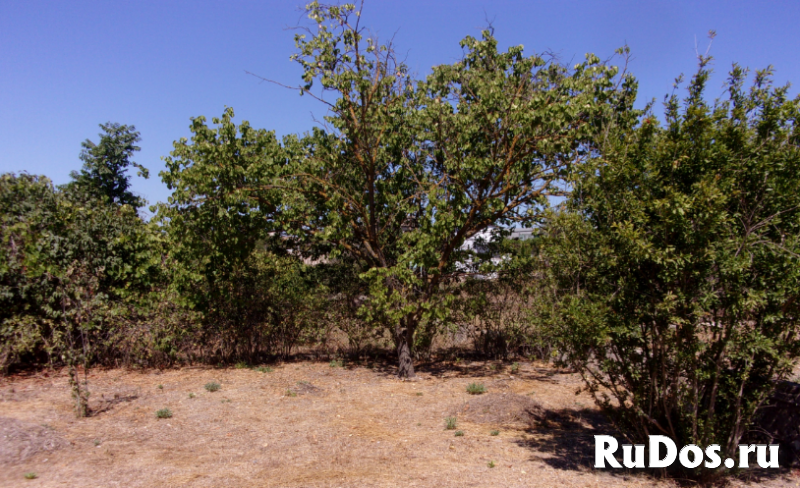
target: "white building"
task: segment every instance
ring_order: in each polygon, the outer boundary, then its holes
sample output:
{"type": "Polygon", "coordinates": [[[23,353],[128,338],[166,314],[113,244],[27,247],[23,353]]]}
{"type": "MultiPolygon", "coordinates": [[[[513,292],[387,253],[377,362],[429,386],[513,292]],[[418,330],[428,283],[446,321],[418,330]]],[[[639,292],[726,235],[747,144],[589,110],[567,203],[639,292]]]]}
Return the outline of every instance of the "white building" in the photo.
{"type": "MultiPolygon", "coordinates": [[[[501,235],[500,228],[492,226],[480,232],[465,240],[458,250],[478,254],[489,252],[489,245],[501,239],[501,235]]],[[[456,268],[459,272],[468,273],[472,273],[476,277],[480,279],[492,279],[496,278],[496,273],[480,274],[477,269],[481,262],[477,262],[471,254],[465,259],[456,263],[456,268]]],[[[530,238],[533,233],[533,229],[513,228],[507,238],[515,240],[522,240],[530,238]]],[[[494,266],[498,265],[508,258],[507,256],[491,256],[490,261],[494,266]]]]}

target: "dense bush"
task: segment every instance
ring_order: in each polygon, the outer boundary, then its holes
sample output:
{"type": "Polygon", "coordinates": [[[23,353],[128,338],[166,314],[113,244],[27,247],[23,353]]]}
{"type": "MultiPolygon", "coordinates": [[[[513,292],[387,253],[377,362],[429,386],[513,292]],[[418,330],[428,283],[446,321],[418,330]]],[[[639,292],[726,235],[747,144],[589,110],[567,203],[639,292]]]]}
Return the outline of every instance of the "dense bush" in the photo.
{"type": "Polygon", "coordinates": [[[87,195],[74,188],[56,189],[46,177],[6,174],[0,177],[0,217],[2,221],[0,255],[0,367],[6,368],[17,362],[51,361],[60,357],[73,334],[87,336],[98,349],[113,349],[114,340],[120,332],[120,318],[129,314],[132,307],[139,306],[161,279],[161,261],[158,236],[154,229],[140,219],[133,208],[127,205],[115,205],[87,195]],[[93,311],[70,326],[71,316],[85,305],[93,311]]]}
{"type": "Polygon", "coordinates": [[[258,199],[249,198],[252,189],[267,186],[272,172],[281,167],[285,153],[272,132],[252,129],[246,121],[237,127],[232,121],[233,111],[228,108],[222,118],[211,120],[216,126],[209,127],[202,117],[192,120],[193,139],[177,141],[162,178],[173,191],[168,204],[159,204],[157,219],[163,226],[168,244],[169,265],[172,270],[170,287],[181,305],[198,313],[202,323],[201,354],[224,361],[246,360],[257,361],[271,355],[287,357],[296,344],[318,333],[320,307],[317,301],[325,295],[315,268],[304,263],[300,255],[292,250],[272,218],[279,191],[263,191],[258,199]]]}
{"type": "MultiPolygon", "coordinates": [[[[649,434],[668,435],[678,444],[721,445],[723,458],[732,456],[756,409],[773,389],[773,381],[788,377],[800,351],[798,295],[800,288],[800,134],[797,121],[800,99],[788,100],[786,87],[773,88],[769,70],[758,72],[750,90],[743,88],[746,72],[735,65],[729,77],[728,96],[710,105],[703,97],[709,74],[705,58],[682,103],[675,95],[667,99],[664,128],[650,112],[642,115],[636,128],[610,131],[602,153],[577,176],[570,206],[577,213],[560,217],[551,228],[553,235],[550,266],[564,296],[559,332],[570,364],[582,372],[591,392],[613,416],[630,440],[641,444],[649,434]]],[[[691,475],[714,476],[698,470],[691,475]]]]}

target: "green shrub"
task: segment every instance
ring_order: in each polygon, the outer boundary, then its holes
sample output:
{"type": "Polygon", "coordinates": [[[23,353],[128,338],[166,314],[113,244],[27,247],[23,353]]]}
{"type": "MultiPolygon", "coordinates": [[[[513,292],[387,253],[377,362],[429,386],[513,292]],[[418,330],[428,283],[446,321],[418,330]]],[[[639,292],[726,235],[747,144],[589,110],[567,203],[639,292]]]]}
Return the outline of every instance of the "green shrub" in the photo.
{"type": "Polygon", "coordinates": [[[492,430],[490,433],[491,436],[498,436],[500,432],[499,430],[492,430]]]}
{"type": "MultiPolygon", "coordinates": [[[[654,433],[667,435],[678,445],[721,446],[720,457],[735,458],[742,436],[749,431],[755,412],[778,382],[788,377],[800,352],[800,209],[800,155],[798,133],[799,99],[788,98],[787,87],[773,87],[771,69],[757,72],[752,87],[744,87],[748,72],[735,64],[729,75],[726,95],[712,103],[705,96],[710,70],[704,57],[683,101],[676,94],[666,99],[664,125],[649,111],[613,129],[597,152],[604,154],[577,173],[569,212],[563,212],[551,222],[547,261],[563,299],[554,322],[565,363],[581,373],[598,404],[610,414],[631,443],[643,443],[654,433]]],[[[701,467],[686,471],[676,462],[670,470],[684,478],[712,478],[725,472],[701,467]]]]}
{"type": "Polygon", "coordinates": [[[270,367],[267,367],[261,366],[254,369],[258,372],[265,373],[271,372],[274,370],[270,367]]]}
{"type": "Polygon", "coordinates": [[[237,362],[234,367],[236,368],[234,369],[248,369],[249,367],[249,365],[245,362],[237,362]]]}
{"type": "Polygon", "coordinates": [[[116,204],[89,194],[76,186],[54,187],[46,177],[23,174],[0,174],[0,264],[0,340],[0,371],[18,363],[40,358],[50,363],[70,363],[75,355],[85,354],[95,361],[110,362],[135,355],[142,360],[146,355],[129,349],[124,337],[142,338],[138,332],[140,315],[149,313],[148,292],[163,284],[159,257],[161,253],[155,227],[143,221],[132,206],[116,204]],[[136,312],[132,311],[133,302],[138,302],[136,312]]]}
{"type": "Polygon", "coordinates": [[[221,385],[217,382],[208,382],[210,383],[205,384],[204,388],[209,392],[215,392],[220,390],[221,389],[221,385]]]}
{"type": "Polygon", "coordinates": [[[39,476],[34,472],[28,472],[24,474],[24,478],[30,480],[36,479],[39,476]]]}
{"type": "MultiPolygon", "coordinates": [[[[155,221],[160,222],[171,244],[169,254],[174,264],[172,285],[178,290],[182,301],[201,315],[203,328],[215,340],[209,342],[207,352],[220,351],[224,360],[268,354],[287,358],[298,342],[318,332],[323,294],[313,266],[305,264],[299,256],[286,253],[283,241],[270,237],[276,229],[274,220],[268,217],[268,206],[258,195],[259,205],[242,194],[244,181],[259,188],[275,176],[269,162],[281,160],[286,154],[273,132],[253,128],[246,122],[238,125],[233,121],[234,111],[229,107],[220,118],[213,118],[208,125],[205,117],[195,117],[191,126],[192,138],[175,141],[171,155],[165,158],[166,170],[160,174],[164,183],[174,190],[168,202],[159,205],[155,221]]],[[[274,193],[269,202],[277,203],[280,194],[274,193]]]]}
{"type": "Polygon", "coordinates": [[[445,420],[445,424],[446,430],[455,430],[457,426],[457,419],[458,418],[450,416],[452,417],[446,417],[445,420]]]}
{"type": "Polygon", "coordinates": [[[484,385],[480,383],[471,383],[467,386],[466,390],[468,394],[477,395],[482,394],[486,392],[486,389],[484,385]]]}
{"type": "Polygon", "coordinates": [[[457,437],[459,437],[464,436],[464,432],[462,430],[458,430],[453,434],[457,437]]]}
{"type": "Polygon", "coordinates": [[[172,411],[168,408],[162,408],[164,409],[157,410],[156,413],[156,417],[159,419],[167,419],[172,417],[173,415],[172,411]]]}
{"type": "Polygon", "coordinates": [[[487,464],[488,467],[490,468],[494,468],[496,465],[494,461],[489,461],[487,464]]]}

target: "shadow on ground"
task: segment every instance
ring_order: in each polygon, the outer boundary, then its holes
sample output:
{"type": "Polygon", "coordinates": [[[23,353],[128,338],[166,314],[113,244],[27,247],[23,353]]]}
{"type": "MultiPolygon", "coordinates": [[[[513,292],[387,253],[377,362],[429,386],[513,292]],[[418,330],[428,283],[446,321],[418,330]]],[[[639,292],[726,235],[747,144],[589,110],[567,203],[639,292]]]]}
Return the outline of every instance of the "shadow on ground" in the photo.
{"type": "MultiPolygon", "coordinates": [[[[592,409],[570,410],[550,410],[542,409],[536,422],[527,430],[525,436],[517,440],[518,445],[525,447],[536,453],[535,458],[556,469],[589,472],[594,470],[594,435],[610,435],[619,440],[620,444],[628,443],[603,413],[592,409]]],[[[733,478],[750,486],[762,486],[765,482],[781,479],[789,481],[792,474],[791,469],[764,469],[757,467],[736,473],[733,478]]],[[[666,476],[663,470],[635,469],[622,468],[618,469],[607,468],[605,471],[626,481],[638,477],[644,481],[666,476]]],[[[727,486],[732,479],[723,477],[705,484],[699,483],[695,480],[677,478],[673,472],[672,479],[680,486],[727,486]]],[[[621,464],[621,449],[617,458],[621,464]]],[[[756,460],[751,459],[751,467],[756,460]]]]}
{"type": "Polygon", "coordinates": [[[567,470],[593,470],[594,458],[594,435],[611,435],[619,439],[623,438],[619,433],[602,413],[592,409],[566,410],[542,409],[533,425],[525,431],[527,435],[518,440],[518,444],[542,454],[539,459],[553,468],[567,470]]]}
{"type": "MultiPolygon", "coordinates": [[[[467,360],[453,361],[445,359],[434,359],[426,361],[422,361],[415,364],[415,372],[426,374],[439,379],[446,378],[496,378],[500,375],[504,376],[511,375],[522,380],[534,380],[538,381],[563,384],[566,378],[571,378],[572,372],[554,367],[536,367],[528,363],[518,368],[513,367],[514,361],[486,360],[467,360]]],[[[356,366],[368,367],[381,376],[390,377],[396,377],[397,373],[396,359],[392,357],[376,357],[365,360],[351,361],[345,361],[346,366],[356,366]]],[[[580,378],[573,378],[570,382],[580,383],[580,378]]]]}
{"type": "Polygon", "coordinates": [[[103,397],[100,401],[90,403],[90,416],[96,416],[111,410],[117,405],[123,403],[130,402],[140,397],[136,394],[121,395],[115,394],[113,398],[107,398],[103,397]]]}

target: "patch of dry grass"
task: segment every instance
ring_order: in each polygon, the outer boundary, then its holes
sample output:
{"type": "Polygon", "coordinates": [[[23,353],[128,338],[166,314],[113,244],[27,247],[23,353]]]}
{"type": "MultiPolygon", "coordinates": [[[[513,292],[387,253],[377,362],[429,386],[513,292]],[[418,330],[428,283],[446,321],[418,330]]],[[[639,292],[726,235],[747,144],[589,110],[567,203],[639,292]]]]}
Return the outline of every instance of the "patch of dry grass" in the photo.
{"type": "MultiPolygon", "coordinates": [[[[512,376],[483,362],[461,362],[457,364],[435,364],[419,367],[419,381],[400,381],[393,376],[391,366],[332,368],[325,362],[285,363],[267,375],[246,368],[224,370],[198,367],[145,372],[119,370],[93,371],[89,377],[93,417],[75,419],[65,374],[10,377],[0,382],[0,427],[8,424],[16,435],[0,439],[0,486],[82,486],[297,487],[364,486],[462,487],[466,486],[545,487],[675,486],[673,482],[656,480],[641,474],[593,470],[587,452],[593,434],[608,428],[585,395],[575,396],[576,377],[545,366],[523,363],[512,376]],[[458,415],[458,429],[465,433],[458,437],[443,428],[445,417],[458,415]],[[466,385],[475,382],[487,384],[487,395],[468,395],[466,385]],[[209,393],[202,386],[213,380],[222,384],[221,392],[209,393]],[[169,407],[174,417],[158,420],[152,412],[169,407]],[[39,476],[33,481],[25,481],[24,474],[34,472],[39,476]],[[32,445],[23,455],[4,455],[32,445]]],[[[775,487],[787,480],[781,478],[768,481],[775,487]]]]}
{"type": "Polygon", "coordinates": [[[15,463],[23,462],[40,453],[52,452],[62,448],[67,444],[54,430],[45,425],[40,425],[7,417],[0,417],[0,460],[15,463]]]}

